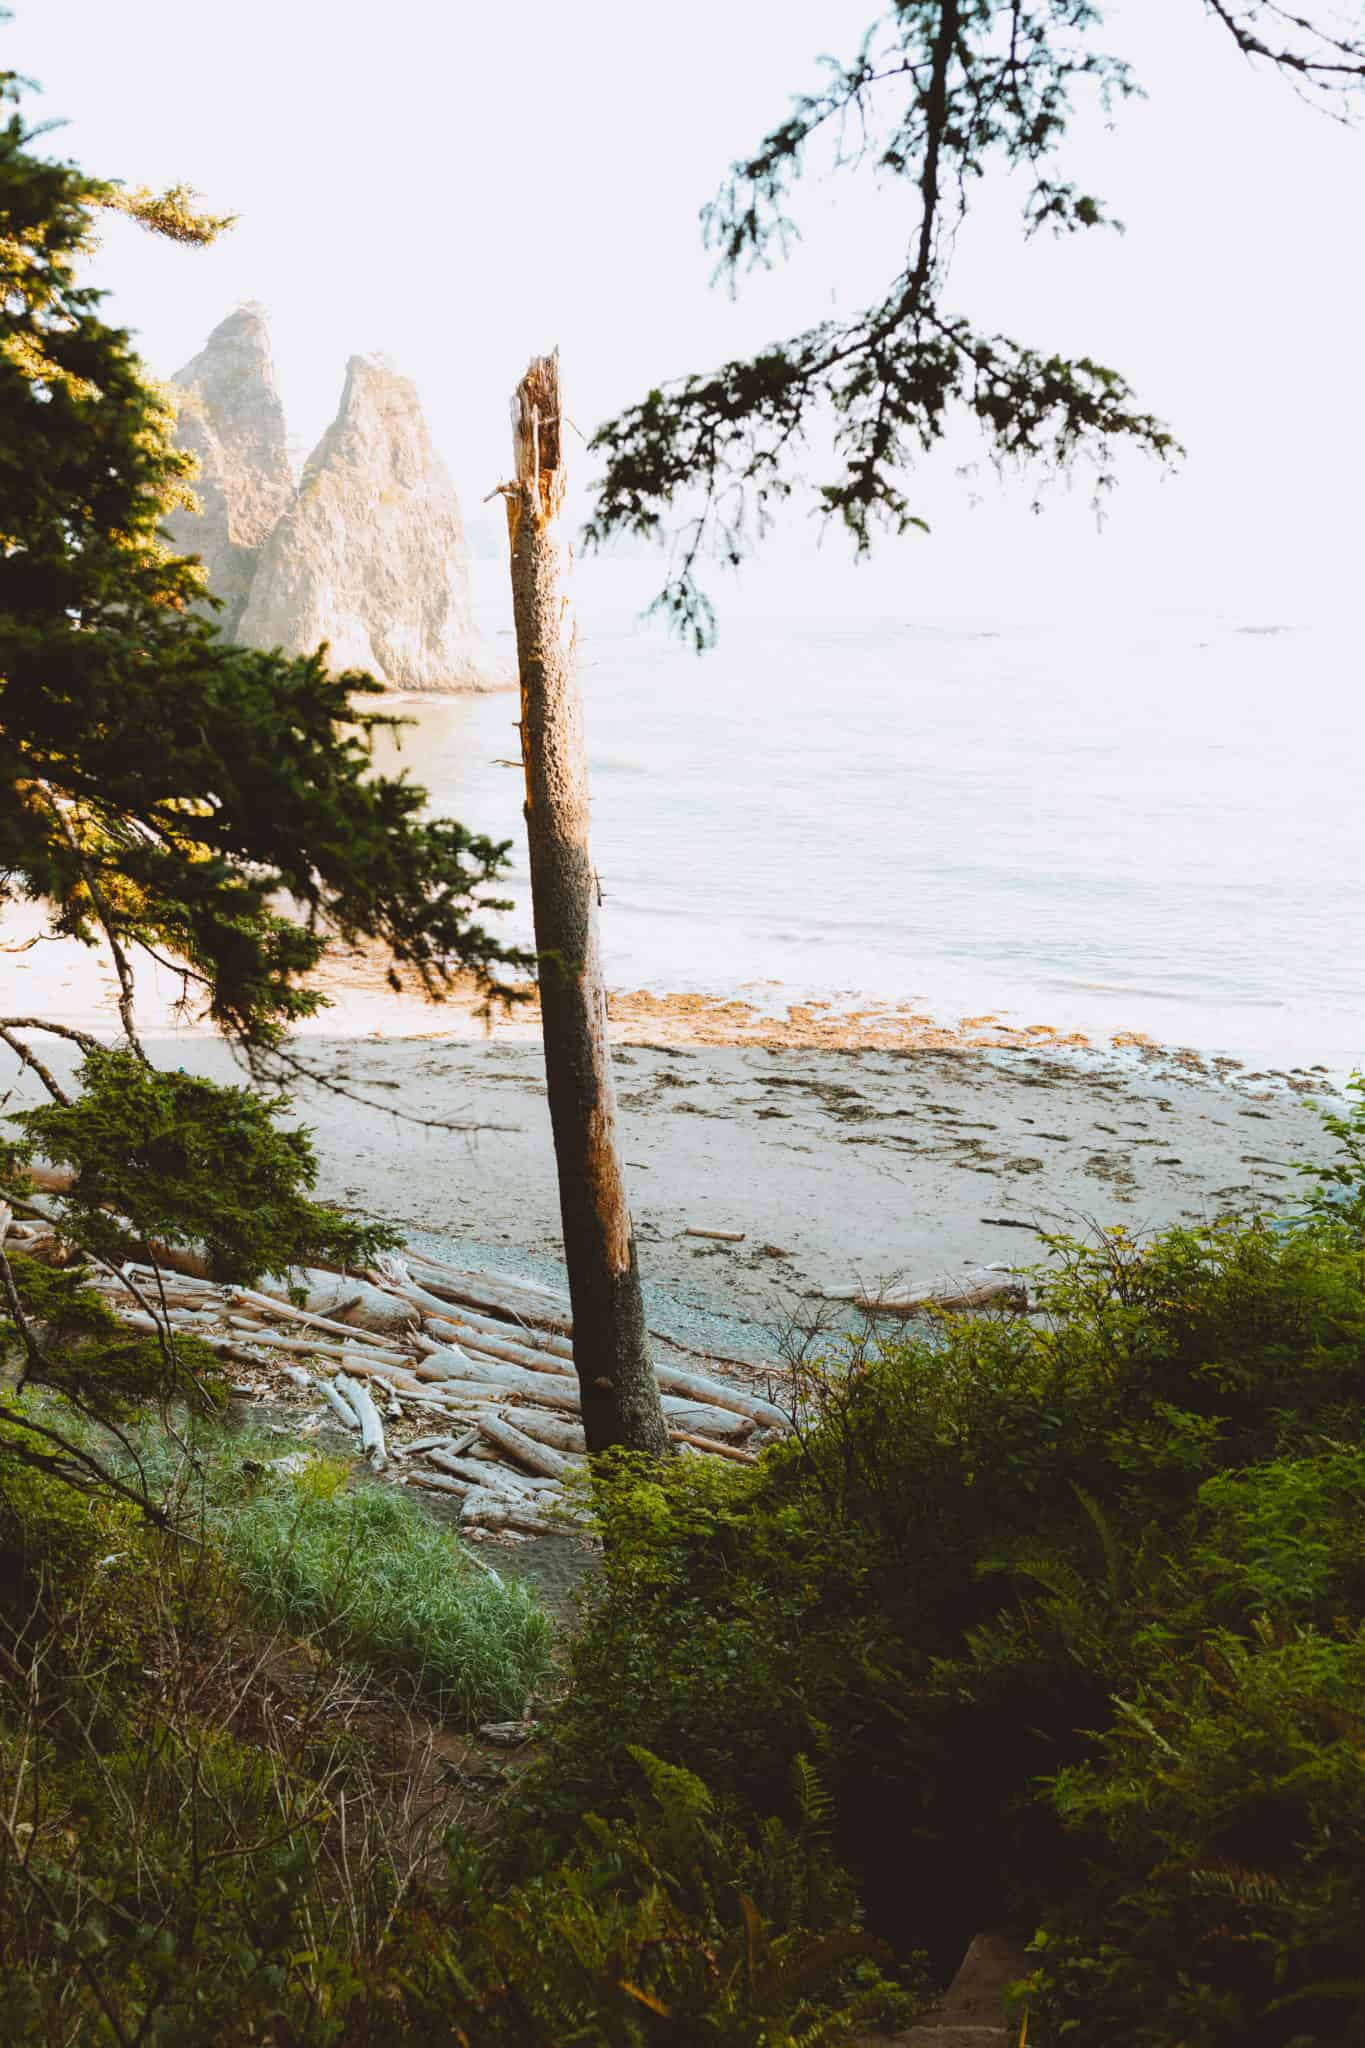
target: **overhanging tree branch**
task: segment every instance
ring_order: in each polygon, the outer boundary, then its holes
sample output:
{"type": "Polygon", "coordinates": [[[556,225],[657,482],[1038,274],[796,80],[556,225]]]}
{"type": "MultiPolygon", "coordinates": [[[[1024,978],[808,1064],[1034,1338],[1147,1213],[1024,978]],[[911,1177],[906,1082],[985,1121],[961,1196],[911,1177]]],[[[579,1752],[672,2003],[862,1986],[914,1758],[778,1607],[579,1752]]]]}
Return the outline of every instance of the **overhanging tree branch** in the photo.
{"type": "MultiPolygon", "coordinates": [[[[655,607],[704,646],[714,619],[698,577],[707,560],[737,567],[785,502],[803,493],[823,517],[839,520],[862,555],[879,527],[896,534],[927,524],[909,496],[914,463],[957,425],[974,427],[996,464],[1039,464],[1050,473],[1086,465],[1098,498],[1115,483],[1118,453],[1127,448],[1169,463],[1181,453],[1171,429],[1140,406],[1123,376],[1084,353],[1065,353],[981,328],[946,302],[952,251],[975,185],[991,173],[1023,174],[1023,228],[1065,234],[1116,225],[1100,199],[1059,174],[1058,160],[1082,91],[1108,109],[1141,90],[1129,65],[1097,43],[1103,13],[1093,0],[896,0],[846,67],[826,58],[827,78],[737,164],[702,218],[705,240],[718,251],[717,274],[734,288],[742,271],[788,253],[797,233],[788,202],[816,147],[834,124],[833,170],[843,176],[861,167],[903,185],[910,200],[905,267],[880,299],[848,320],[823,322],[710,372],[661,387],[599,428],[591,446],[604,460],[586,543],[602,547],[622,533],[666,542],[673,562],[655,607]],[[825,479],[800,474],[795,459],[816,437],[833,443],[834,469],[825,479]]],[[[1246,55],[1335,98],[1365,84],[1365,38],[1334,31],[1271,0],[1202,0],[1246,55]]]]}

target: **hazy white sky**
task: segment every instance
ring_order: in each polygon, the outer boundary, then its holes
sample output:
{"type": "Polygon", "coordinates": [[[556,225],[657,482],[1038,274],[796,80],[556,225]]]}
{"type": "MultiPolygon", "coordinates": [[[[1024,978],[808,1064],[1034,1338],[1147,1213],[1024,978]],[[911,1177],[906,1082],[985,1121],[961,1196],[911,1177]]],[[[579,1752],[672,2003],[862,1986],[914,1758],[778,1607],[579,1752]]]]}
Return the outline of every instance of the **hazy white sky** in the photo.
{"type": "MultiPolygon", "coordinates": [[[[813,78],[816,53],[852,54],[874,0],[691,0],[687,8],[620,0],[232,0],[15,0],[15,21],[0,34],[3,61],[42,82],[41,113],[70,123],[48,146],[103,174],[155,185],[186,179],[240,224],[211,251],[182,251],[114,222],[96,269],[155,372],[169,375],[241,299],[267,304],[292,435],[310,447],[334,411],[348,353],[379,350],[416,380],[469,515],[505,472],[507,396],[531,352],[561,344],[574,416],[585,429],[662,379],[748,348],[875,292],[902,245],[910,217],[900,196],[864,197],[843,178],[805,188],[798,260],[731,301],[713,290],[695,216],[727,167],[813,78]]],[[[889,600],[904,611],[1062,605],[1076,598],[1135,607],[1211,600],[1271,620],[1342,607],[1358,576],[1365,439],[1361,393],[1363,135],[1333,125],[1244,64],[1194,0],[1126,0],[1109,8],[1111,44],[1136,62],[1152,97],[1121,110],[1117,132],[1086,122],[1076,162],[1127,223],[1128,235],[1022,245],[1011,193],[983,199],[960,246],[957,301],[1029,340],[1113,362],[1188,443],[1190,459],[1174,481],[1134,472],[1098,540],[1080,492],[1037,521],[1023,492],[982,477],[974,511],[954,469],[976,452],[966,440],[924,474],[921,506],[935,533],[885,549],[873,574],[851,585],[834,536],[802,574],[802,601],[820,609],[889,600]]]]}

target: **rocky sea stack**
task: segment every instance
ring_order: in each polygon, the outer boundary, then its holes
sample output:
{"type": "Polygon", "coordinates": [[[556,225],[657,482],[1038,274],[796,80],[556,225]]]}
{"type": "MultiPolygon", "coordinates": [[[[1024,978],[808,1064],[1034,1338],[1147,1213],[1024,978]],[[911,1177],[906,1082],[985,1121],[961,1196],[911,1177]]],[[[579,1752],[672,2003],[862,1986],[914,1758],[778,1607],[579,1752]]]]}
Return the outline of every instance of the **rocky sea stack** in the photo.
{"type": "Polygon", "coordinates": [[[201,353],[173,381],[186,394],[178,416],[177,439],[199,459],[200,515],[180,512],[166,523],[174,544],[203,557],[212,590],[225,601],[219,630],[245,645],[303,655],[326,643],[332,669],[363,669],[395,691],[462,691],[496,688],[507,682],[475,631],[471,613],[464,529],[452,482],[432,443],[412,382],[365,356],[349,360],[339,412],[311,455],[296,490],[286,452],[284,413],[276,390],[264,314],[248,305],[220,324],[201,353]]]}
{"type": "Polygon", "coordinates": [[[168,535],[175,547],[202,557],[212,592],[224,601],[225,610],[215,615],[224,636],[236,639],[262,544],[294,499],[294,482],[287,446],[285,415],[276,385],[268,331],[262,307],[248,303],[230,315],[211,334],[203,350],[175,376],[178,444],[196,457],[199,469],[194,485],[201,511],[178,510],[165,521],[168,535]]]}

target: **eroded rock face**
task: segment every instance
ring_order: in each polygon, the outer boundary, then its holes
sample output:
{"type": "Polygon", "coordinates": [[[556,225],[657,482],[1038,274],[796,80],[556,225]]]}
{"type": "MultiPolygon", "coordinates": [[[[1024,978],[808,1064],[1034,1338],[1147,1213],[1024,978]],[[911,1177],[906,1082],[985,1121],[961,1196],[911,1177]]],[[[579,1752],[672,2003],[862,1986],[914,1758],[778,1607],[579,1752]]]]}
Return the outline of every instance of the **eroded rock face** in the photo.
{"type": "Polygon", "coordinates": [[[276,385],[264,310],[254,303],[237,309],[212,332],[203,350],[171,380],[177,389],[177,442],[199,460],[199,475],[193,486],[201,508],[197,514],[182,508],[165,521],[168,536],[177,550],[202,557],[212,592],[224,600],[224,609],[214,614],[218,629],[226,638],[236,639],[263,544],[294,499],[294,481],[287,451],[285,417],[276,385]]]}
{"type": "Polygon", "coordinates": [[[396,690],[494,688],[504,679],[492,673],[472,625],[463,524],[452,483],[430,440],[415,389],[408,380],[365,357],[350,359],[339,412],[306,464],[298,494],[264,545],[237,635],[245,645],[304,654],[326,641],[332,669],[361,668],[396,690]]]}

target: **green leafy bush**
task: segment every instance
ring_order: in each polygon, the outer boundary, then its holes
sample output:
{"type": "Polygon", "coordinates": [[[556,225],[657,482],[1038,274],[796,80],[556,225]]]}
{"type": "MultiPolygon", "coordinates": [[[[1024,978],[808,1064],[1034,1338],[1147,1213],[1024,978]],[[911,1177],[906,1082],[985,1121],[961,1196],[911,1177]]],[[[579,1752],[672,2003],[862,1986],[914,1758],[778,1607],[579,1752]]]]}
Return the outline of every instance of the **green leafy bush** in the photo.
{"type": "Polygon", "coordinates": [[[1296,1169],[1313,1184],[1305,1206],[1309,1215],[1326,1224],[1337,1224],[1351,1233],[1357,1243],[1365,1241],[1365,1073],[1354,1071],[1346,1085],[1347,1101],[1345,1112],[1319,1110],[1325,1130],[1337,1142],[1337,1156],[1327,1163],[1305,1163],[1296,1169]]]}
{"type": "Polygon", "coordinates": [[[1038,1979],[1031,2039],[1048,2041],[1102,2013],[1105,2042],[1345,2040],[1344,1992],[1326,2024],[1309,1984],[1356,1981],[1351,1861],[1365,1804],[1358,1725],[1345,1726],[1364,1613],[1358,1442],[1365,1410],[1365,1257],[1336,1223],[1281,1234],[1231,1226],[1170,1233],[1144,1246],[1115,1231],[1087,1245],[1062,1243],[1041,1321],[948,1321],[940,1345],[910,1339],[879,1356],[855,1348],[809,1378],[815,1425],[750,1471],[621,1469],[598,1493],[607,1553],[572,1652],[573,1687],[524,1802],[531,1826],[559,1842],[585,1807],[611,1814],[627,1795],[630,1744],[642,1744],[759,1811],[789,1813],[789,1772],[798,1753],[813,1758],[833,1797],[833,1847],[860,1880],[875,1929],[902,1947],[925,1945],[945,1975],[976,1928],[1000,1922],[1044,1933],[1067,1967],[1038,1979]],[[1296,1899],[1297,1922],[1250,1949],[1215,1937],[1223,1895],[1211,1884],[1204,1940],[1190,1911],[1142,1921],[1143,1902],[1181,1890],[1166,1869],[1180,1834],[1182,1870],[1252,1870],[1296,1899]],[[1163,1822],[1133,1823],[1141,1800],[1135,1713],[1178,1749],[1198,1728],[1200,1772],[1170,1779],[1163,1822]],[[1227,1840],[1193,1794],[1223,1746],[1231,1785],[1248,1776],[1242,1819],[1227,1840]],[[1184,1972],[1189,1996],[1146,2031],[1136,1987],[1184,1972]],[[1236,2021],[1224,2035],[1189,2033],[1201,2000],[1236,2021]],[[1113,1951],[1113,1985],[1094,1960],[1113,1951]],[[1258,1804],[1257,1770],[1276,1790],[1258,1804]],[[1264,1757],[1248,1732],[1266,1726],[1264,1757]]]}
{"type": "Polygon", "coordinates": [[[587,2048],[648,2048],[655,2043],[715,2044],[717,2048],[836,2048],[873,2021],[909,2017],[924,1998],[914,1965],[896,1986],[883,1978],[874,1961],[883,1951],[861,1931],[853,1890],[828,1857],[826,1805],[816,1776],[802,1759],[793,1774],[794,1823],[744,1821],[722,1809],[697,1777],[633,1746],[627,1756],[630,1781],[622,1813],[610,1822],[589,1813],[564,1858],[488,1903],[489,1865],[465,1865],[466,1911],[413,2003],[414,2018],[455,2025],[455,2040],[492,2048],[528,2048],[550,2042],[587,2048]]]}
{"type": "MultiPolygon", "coordinates": [[[[380,2048],[423,2039],[501,2048],[706,2041],[728,2048],[836,2048],[872,2019],[902,2017],[920,2003],[915,1970],[883,1980],[849,1884],[828,1853],[829,1802],[808,1763],[795,1767],[791,1826],[732,1813],[691,1775],[637,1751],[624,1813],[609,1821],[585,1814],[566,1850],[509,1886],[492,1855],[452,1832],[441,1854],[442,1800],[460,1813],[460,1793],[401,1758],[375,1767],[386,1725],[410,1741],[410,1719],[335,1663],[317,1635],[306,1646],[260,1633],[258,1610],[207,1544],[187,1550],[101,1498],[95,1517],[123,1516],[133,1539],[118,1584],[136,1639],[122,1643],[91,1552],[111,1531],[60,1540],[0,1607],[0,1985],[7,2041],[23,2044],[152,2042],[206,2048],[277,2042],[295,2048],[380,2048]]],[[[42,1474],[18,1475],[24,1498],[9,1511],[39,1545],[46,1530],[70,1531],[80,1506],[70,1489],[42,1474]]],[[[213,1516],[229,1510],[233,1491],[226,1460],[209,1464],[213,1516]]],[[[305,1497],[346,1501],[322,1466],[305,1497]]]]}

